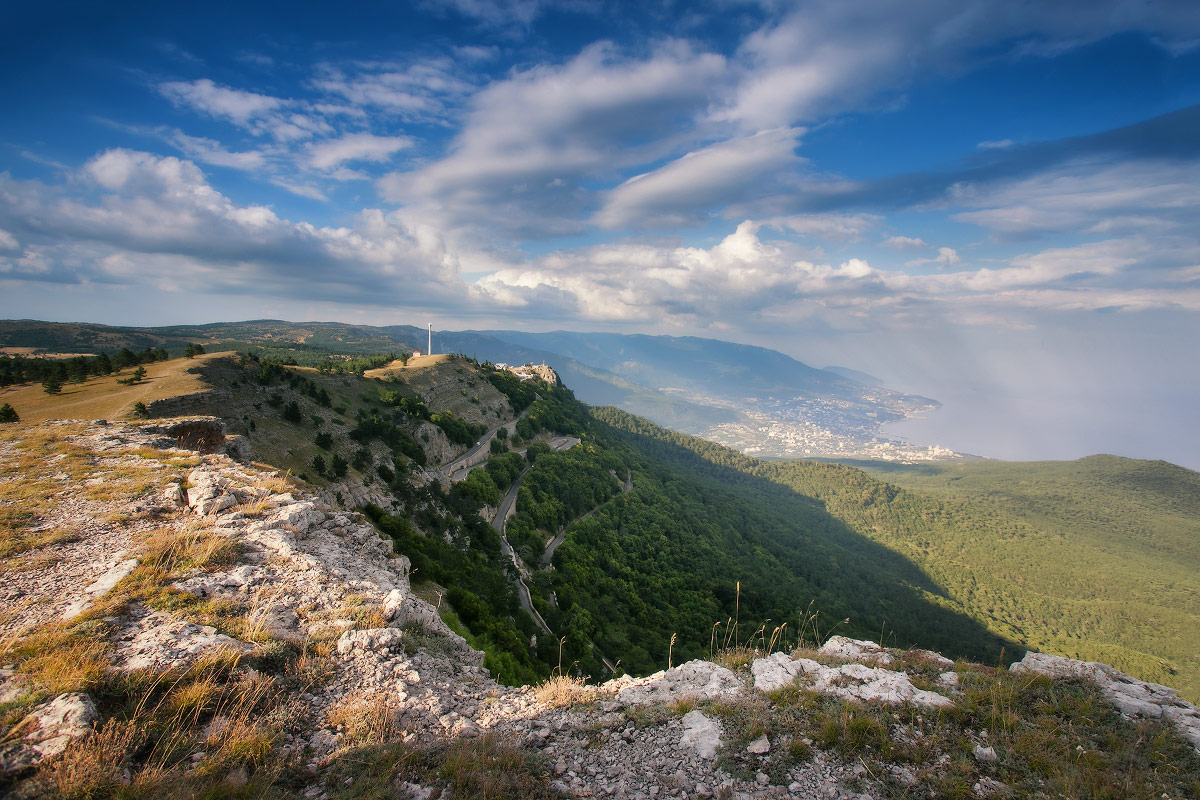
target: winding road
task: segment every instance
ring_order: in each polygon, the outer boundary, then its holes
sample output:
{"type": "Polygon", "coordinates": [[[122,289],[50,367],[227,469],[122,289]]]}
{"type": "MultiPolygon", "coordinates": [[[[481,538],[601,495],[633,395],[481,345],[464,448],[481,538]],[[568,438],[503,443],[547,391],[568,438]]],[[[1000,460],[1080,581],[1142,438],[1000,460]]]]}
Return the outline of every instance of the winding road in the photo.
{"type": "MultiPolygon", "coordinates": [[[[516,479],[502,500],[492,521],[492,525],[501,535],[501,550],[512,562],[516,571],[516,579],[520,605],[532,617],[539,628],[549,635],[553,634],[546,622],[532,605],[530,592],[526,583],[527,571],[523,563],[512,548],[505,535],[505,523],[513,511],[522,479],[532,465],[526,467],[516,479]]],[[[569,449],[581,443],[579,438],[562,436],[551,439],[549,443],[551,448],[559,451],[569,449]]]]}

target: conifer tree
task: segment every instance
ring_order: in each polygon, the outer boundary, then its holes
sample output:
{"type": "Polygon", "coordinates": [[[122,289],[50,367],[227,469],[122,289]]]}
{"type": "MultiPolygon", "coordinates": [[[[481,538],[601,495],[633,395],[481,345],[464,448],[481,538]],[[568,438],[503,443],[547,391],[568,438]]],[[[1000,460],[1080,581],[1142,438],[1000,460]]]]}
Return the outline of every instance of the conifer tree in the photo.
{"type": "Polygon", "coordinates": [[[0,423],[14,423],[19,422],[19,416],[15,409],[8,403],[4,403],[0,408],[0,423]]]}

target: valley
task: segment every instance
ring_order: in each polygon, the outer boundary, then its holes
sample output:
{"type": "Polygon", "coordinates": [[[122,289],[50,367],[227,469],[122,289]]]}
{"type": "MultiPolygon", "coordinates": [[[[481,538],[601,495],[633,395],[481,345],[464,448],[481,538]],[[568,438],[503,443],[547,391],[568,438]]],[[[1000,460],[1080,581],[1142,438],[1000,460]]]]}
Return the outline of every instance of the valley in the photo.
{"type": "MultiPolygon", "coordinates": [[[[169,586],[135,601],[131,626],[146,615],[190,614],[218,641],[255,641],[249,619],[283,619],[329,646],[359,632],[384,631],[363,586],[395,586],[412,600],[402,671],[440,676],[431,696],[477,725],[507,725],[457,694],[464,675],[441,660],[456,648],[477,654],[485,676],[500,686],[549,685],[569,674],[579,687],[658,672],[666,664],[743,663],[772,653],[807,653],[840,636],[895,648],[935,650],[961,663],[1003,664],[1035,650],[1112,664],[1138,679],[1172,686],[1193,701],[1198,693],[1196,549],[1200,483],[1195,473],[1171,465],[1101,456],[1070,464],[927,463],[768,461],[666,428],[617,408],[587,406],[557,380],[525,379],[469,357],[321,351],[305,366],[247,349],[150,362],[140,383],[124,385],[132,367],[70,383],[54,396],[35,384],[2,388],[0,399],[29,414],[6,428],[8,454],[54,438],[54,410],[87,409],[89,416],[120,420],[86,434],[156,459],[220,466],[226,477],[177,477],[196,513],[232,531],[296,502],[320,504],[317,559],[329,559],[343,536],[396,553],[384,584],[347,560],[330,562],[331,579],[355,585],[362,611],[343,607],[334,626],[311,610],[330,600],[291,601],[277,588],[223,605],[188,599],[169,586]],[[160,456],[138,438],[142,431],[210,431],[167,435],[228,456],[160,456]]],[[[83,481],[97,456],[69,456],[57,474],[26,459],[29,485],[22,495],[0,482],[8,571],[39,575],[86,522],[63,517],[54,480],[83,481]]],[[[350,742],[336,726],[303,746],[334,763],[350,742]]],[[[307,511],[288,511],[281,553],[301,547],[307,511]]],[[[391,699],[412,726],[427,713],[407,688],[391,699]]],[[[111,514],[106,531],[141,531],[143,509],[111,514]]],[[[524,690],[505,690],[504,708],[526,708],[524,690]]],[[[778,779],[793,784],[811,774],[788,766],[778,779]]],[[[105,606],[108,617],[124,620],[124,607],[105,606]]],[[[461,724],[442,714],[448,734],[461,724]]],[[[19,602],[9,619],[24,618],[19,602]]]]}

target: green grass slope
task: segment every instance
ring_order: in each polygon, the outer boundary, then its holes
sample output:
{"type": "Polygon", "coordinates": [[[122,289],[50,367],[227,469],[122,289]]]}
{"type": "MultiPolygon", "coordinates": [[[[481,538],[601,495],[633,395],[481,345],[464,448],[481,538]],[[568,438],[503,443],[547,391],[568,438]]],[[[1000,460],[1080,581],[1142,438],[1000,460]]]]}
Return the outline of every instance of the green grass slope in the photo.
{"type": "MultiPolygon", "coordinates": [[[[1179,687],[1193,702],[1200,698],[1200,473],[1160,461],[1145,461],[1109,456],[1094,456],[1071,462],[1005,463],[989,462],[879,470],[888,480],[918,493],[946,511],[927,545],[912,535],[902,534],[906,547],[918,563],[957,560],[973,571],[972,613],[1008,614],[1031,647],[1112,664],[1127,672],[1179,687]],[[952,523],[949,514],[970,507],[975,520],[971,526],[952,523]]],[[[967,580],[958,583],[965,595],[967,580]]]]}

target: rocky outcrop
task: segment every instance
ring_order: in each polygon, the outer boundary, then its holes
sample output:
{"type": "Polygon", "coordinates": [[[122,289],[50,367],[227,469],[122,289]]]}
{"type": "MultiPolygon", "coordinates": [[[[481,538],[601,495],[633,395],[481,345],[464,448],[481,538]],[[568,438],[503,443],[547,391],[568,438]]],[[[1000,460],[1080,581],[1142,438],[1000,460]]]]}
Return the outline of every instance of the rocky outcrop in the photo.
{"type": "Polygon", "coordinates": [[[95,704],[87,694],[68,692],[38,706],[10,731],[9,737],[18,736],[17,740],[0,745],[0,772],[15,772],[60,755],[72,741],[88,734],[92,729],[99,717],[95,704]]]}
{"type": "Polygon", "coordinates": [[[1170,721],[1184,738],[1200,751],[1200,711],[1193,705],[1181,699],[1177,691],[1163,685],[1140,681],[1105,664],[1094,662],[1085,662],[1063,657],[1033,652],[1028,652],[1022,660],[1011,665],[1010,670],[1036,673],[1051,677],[1085,680],[1095,683],[1103,693],[1127,718],[1164,719],[1170,721]]]}
{"type": "Polygon", "coordinates": [[[623,703],[636,705],[654,702],[670,702],[683,699],[710,698],[739,693],[743,687],[742,681],[728,669],[703,660],[693,660],[667,671],[659,672],[640,679],[628,679],[607,685],[617,690],[617,697],[623,703]]]}
{"type": "MultiPolygon", "coordinates": [[[[755,688],[767,693],[799,682],[803,688],[851,700],[936,707],[948,707],[954,704],[949,698],[935,692],[918,689],[906,673],[857,663],[834,666],[826,666],[807,658],[793,658],[783,653],[775,653],[768,657],[754,660],[751,668],[755,688]]],[[[836,653],[857,653],[859,657],[878,663],[881,655],[887,656],[890,664],[896,660],[894,656],[864,646],[872,643],[846,640],[837,644],[836,653]]]]}

